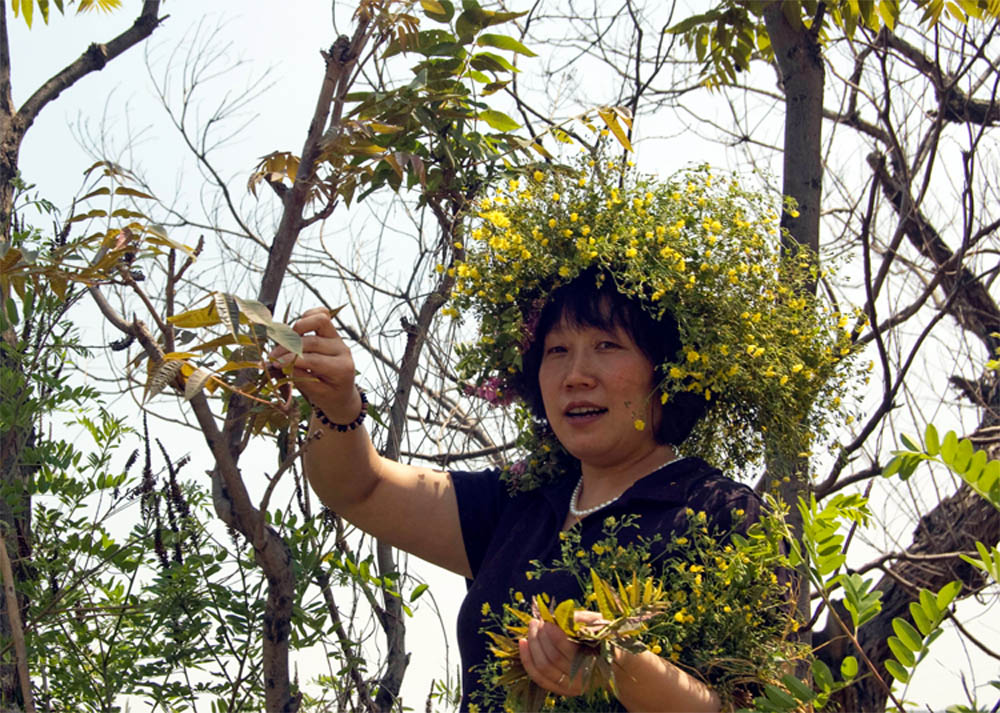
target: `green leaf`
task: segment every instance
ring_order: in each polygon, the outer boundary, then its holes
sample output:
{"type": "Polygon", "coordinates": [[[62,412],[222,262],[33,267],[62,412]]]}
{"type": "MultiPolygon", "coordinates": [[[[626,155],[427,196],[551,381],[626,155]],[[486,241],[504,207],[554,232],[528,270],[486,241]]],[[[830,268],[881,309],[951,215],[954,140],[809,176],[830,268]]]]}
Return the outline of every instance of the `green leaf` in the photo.
{"type": "Polygon", "coordinates": [[[815,699],[817,695],[815,691],[808,686],[803,682],[790,674],[786,674],[780,679],[791,694],[800,701],[807,703],[815,699]]]}
{"type": "Polygon", "coordinates": [[[983,471],[988,461],[988,456],[985,450],[976,450],[971,458],[966,471],[967,480],[973,482],[977,481],[980,475],[983,471]]]}
{"type": "Polygon", "coordinates": [[[950,466],[954,459],[958,444],[958,439],[955,431],[949,431],[945,436],[941,444],[941,450],[940,454],[942,460],[945,464],[950,466]]]}
{"type": "Polygon", "coordinates": [[[794,698],[784,691],[771,684],[765,684],[764,688],[767,699],[783,710],[794,710],[799,706],[794,698]]]}
{"type": "Polygon", "coordinates": [[[940,617],[940,609],[937,605],[935,596],[929,590],[921,589],[919,593],[920,605],[928,618],[936,627],[940,617]]]}
{"type": "Polygon", "coordinates": [[[931,456],[937,456],[940,451],[940,442],[937,430],[933,424],[928,424],[925,431],[925,446],[927,454],[931,456]]]}
{"type": "Polygon", "coordinates": [[[898,18],[899,7],[894,3],[881,0],[878,6],[879,13],[887,28],[891,31],[894,29],[895,23],[898,18]]]}
{"type": "Polygon", "coordinates": [[[898,662],[907,668],[911,668],[915,665],[916,661],[914,654],[898,637],[890,636],[887,642],[890,649],[898,662]]]}
{"type": "Polygon", "coordinates": [[[486,46],[509,51],[529,57],[535,57],[538,55],[532,51],[516,39],[506,35],[484,33],[477,38],[476,44],[481,47],[486,46]]]}
{"type": "Polygon", "coordinates": [[[921,452],[922,450],[919,446],[915,444],[913,440],[905,434],[900,434],[900,440],[909,451],[914,452],[921,452]]]}
{"type": "Polygon", "coordinates": [[[896,660],[889,659],[884,662],[884,665],[889,673],[900,682],[905,683],[909,683],[909,675],[905,669],[896,660]]]}
{"type": "Polygon", "coordinates": [[[438,22],[446,23],[450,23],[454,15],[455,9],[453,4],[448,0],[421,0],[421,5],[427,17],[438,22]]]}
{"type": "Polygon", "coordinates": [[[478,70],[499,73],[510,72],[515,73],[520,71],[505,58],[500,55],[490,52],[483,51],[472,56],[469,62],[472,67],[478,70]]]}
{"type": "Polygon", "coordinates": [[[909,612],[917,627],[923,636],[927,636],[934,630],[935,626],[916,602],[911,602],[909,606],[909,612]]]}
{"type": "Polygon", "coordinates": [[[830,691],[835,683],[831,672],[827,664],[818,658],[812,662],[812,670],[814,682],[824,691],[830,691]]]}
{"type": "Polygon", "coordinates": [[[908,622],[904,619],[897,617],[892,620],[892,628],[901,641],[913,652],[919,652],[923,647],[922,635],[908,622]]]}
{"type": "Polygon", "coordinates": [[[858,664],[857,660],[854,656],[850,655],[843,659],[840,667],[842,678],[847,679],[852,679],[858,674],[858,664]]]}
{"type": "Polygon", "coordinates": [[[970,462],[974,454],[974,447],[969,439],[962,439],[958,445],[951,467],[959,473],[964,473],[969,470],[970,462]]]}
{"type": "Polygon", "coordinates": [[[958,581],[952,581],[940,589],[936,597],[936,603],[939,609],[943,612],[951,603],[961,590],[962,584],[958,581]]]}
{"type": "Polygon", "coordinates": [[[896,454],[884,468],[882,472],[882,477],[888,478],[897,473],[900,469],[902,465],[902,457],[896,454]]]}
{"type": "Polygon", "coordinates": [[[428,589],[429,585],[427,583],[423,583],[415,587],[410,596],[409,599],[411,603],[415,601],[428,589]]]}
{"type": "Polygon", "coordinates": [[[685,34],[696,26],[713,22],[718,19],[719,13],[717,11],[699,15],[691,16],[664,31],[669,34],[685,34]]]}
{"type": "Polygon", "coordinates": [[[478,113],[477,117],[483,120],[492,128],[498,131],[505,132],[509,132],[519,129],[521,125],[519,124],[510,117],[502,112],[491,109],[487,109],[478,113]]]}

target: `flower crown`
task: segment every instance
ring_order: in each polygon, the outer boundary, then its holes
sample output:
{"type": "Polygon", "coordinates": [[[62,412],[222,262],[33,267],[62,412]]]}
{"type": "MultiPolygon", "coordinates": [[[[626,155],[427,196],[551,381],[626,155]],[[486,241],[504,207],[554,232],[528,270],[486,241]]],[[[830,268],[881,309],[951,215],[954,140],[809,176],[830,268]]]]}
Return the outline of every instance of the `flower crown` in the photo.
{"type": "MultiPolygon", "coordinates": [[[[816,256],[790,241],[782,243],[778,220],[783,206],[767,195],[742,188],[736,176],[719,176],[705,166],[685,170],[665,180],[639,174],[631,165],[592,157],[572,166],[515,179],[478,204],[463,255],[450,269],[456,277],[452,303],[443,311],[455,318],[471,314],[478,318],[478,340],[459,347],[459,369],[475,394],[498,406],[522,400],[516,388],[538,316],[551,293],[588,269],[610,278],[621,293],[637,301],[657,320],[668,310],[678,322],[683,349],[676,360],[657,365],[658,391],[666,409],[677,393],[696,392],[709,402],[709,411],[683,446],[686,454],[701,456],[721,467],[741,467],[761,463],[766,448],[793,455],[809,450],[824,433],[829,414],[840,410],[845,379],[839,377],[853,354],[852,331],[862,329],[865,320],[857,311],[852,318],[823,307],[812,293],[820,274],[816,256]]],[[[507,469],[515,479],[525,470],[535,473],[557,466],[558,445],[519,403],[520,446],[531,450],[531,459],[507,469]]]]}

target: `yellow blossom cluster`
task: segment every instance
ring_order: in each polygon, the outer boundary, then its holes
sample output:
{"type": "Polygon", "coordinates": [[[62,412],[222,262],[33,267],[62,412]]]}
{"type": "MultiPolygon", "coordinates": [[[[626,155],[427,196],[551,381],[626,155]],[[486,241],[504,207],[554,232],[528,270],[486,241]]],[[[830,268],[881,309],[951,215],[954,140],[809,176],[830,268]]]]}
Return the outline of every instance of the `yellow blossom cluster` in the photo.
{"type": "Polygon", "coordinates": [[[640,301],[655,318],[669,311],[678,320],[685,349],[674,361],[658,365],[658,398],[668,409],[673,396],[681,392],[699,393],[713,407],[685,449],[719,465],[742,466],[760,459],[766,447],[794,453],[812,449],[831,413],[839,411],[854,341],[866,324],[860,314],[827,309],[814,295],[821,272],[816,257],[804,249],[783,247],[778,219],[782,206],[766,194],[745,188],[738,178],[698,166],[666,179],[644,176],[625,165],[603,160],[582,162],[571,170],[534,171],[529,181],[509,183],[474,208],[463,259],[441,268],[456,278],[448,315],[478,319],[479,340],[460,349],[460,370],[476,386],[489,382],[505,393],[515,393],[521,354],[530,342],[532,325],[550,293],[590,268],[613,280],[619,291],[640,301]]]}

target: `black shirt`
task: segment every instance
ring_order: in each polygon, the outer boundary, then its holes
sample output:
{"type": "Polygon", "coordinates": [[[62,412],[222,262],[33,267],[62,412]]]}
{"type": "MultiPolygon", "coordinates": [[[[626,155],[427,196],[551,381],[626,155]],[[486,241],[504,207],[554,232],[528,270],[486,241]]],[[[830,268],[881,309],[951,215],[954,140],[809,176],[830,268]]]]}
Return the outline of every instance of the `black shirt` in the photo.
{"type": "MultiPolygon", "coordinates": [[[[548,573],[540,578],[528,579],[532,559],[548,564],[560,556],[559,534],[567,517],[570,497],[579,477],[578,471],[531,491],[511,496],[496,470],[452,473],[464,542],[473,577],[458,615],[458,641],[462,665],[462,710],[467,710],[471,693],[479,686],[478,675],[471,670],[484,662],[489,654],[486,637],[481,632],[484,606],[497,613],[516,591],[528,599],[545,591],[556,602],[571,598],[581,601],[582,593],[574,578],[566,573],[548,573]]],[[[634,483],[617,501],[585,517],[576,527],[582,528],[580,546],[585,550],[604,537],[604,520],[610,516],[639,515],[634,528],[625,528],[618,537],[624,546],[641,536],[647,540],[658,534],[662,537],[658,553],[655,544],[651,552],[655,559],[673,534],[686,531],[689,524],[686,508],[706,513],[709,524],[722,534],[732,530],[734,509],[744,510],[743,524],[755,522],[761,513],[761,501],[751,489],[728,478],[698,458],[684,458],[670,463],[634,483]]]]}

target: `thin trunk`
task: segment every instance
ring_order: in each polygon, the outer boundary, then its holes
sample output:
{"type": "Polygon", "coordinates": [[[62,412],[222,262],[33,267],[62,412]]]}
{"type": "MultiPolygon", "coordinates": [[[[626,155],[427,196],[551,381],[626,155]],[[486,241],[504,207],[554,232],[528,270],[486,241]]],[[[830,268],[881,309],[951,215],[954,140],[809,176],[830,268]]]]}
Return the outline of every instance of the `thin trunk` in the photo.
{"type": "MultiPolygon", "coordinates": [[[[802,25],[796,7],[789,13],[784,3],[771,2],[765,11],[764,17],[782,79],[785,99],[785,114],[783,160],[783,194],[794,199],[797,205],[797,213],[783,211],[780,225],[787,232],[783,238],[786,251],[803,245],[818,255],[820,207],[823,170],[821,152],[822,109],[824,78],[821,50],[814,34],[802,25]]],[[[796,504],[800,498],[808,498],[810,486],[807,460],[796,454],[804,449],[793,446],[795,453],[768,453],[768,489],[776,491],[780,498],[790,506],[789,524],[794,532],[801,532],[802,524],[796,504]]],[[[796,607],[799,619],[804,622],[810,618],[810,591],[803,567],[798,576],[799,583],[796,607]]],[[[809,643],[811,633],[803,626],[798,635],[802,643],[809,643]]],[[[803,669],[799,676],[808,675],[803,669]]]]}

